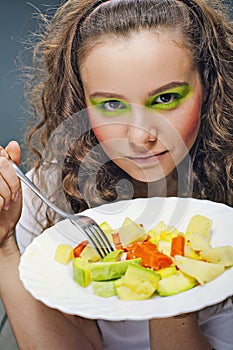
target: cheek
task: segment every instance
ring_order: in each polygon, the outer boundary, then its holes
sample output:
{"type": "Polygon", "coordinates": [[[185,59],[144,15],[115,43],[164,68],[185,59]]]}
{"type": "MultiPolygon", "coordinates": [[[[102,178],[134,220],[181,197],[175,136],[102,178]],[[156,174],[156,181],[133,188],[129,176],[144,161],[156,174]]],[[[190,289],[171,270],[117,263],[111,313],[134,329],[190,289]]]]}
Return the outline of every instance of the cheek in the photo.
{"type": "Polygon", "coordinates": [[[123,134],[120,130],[120,127],[115,125],[106,125],[102,126],[93,126],[92,129],[99,143],[103,145],[105,147],[109,146],[119,144],[120,140],[122,141],[124,139],[124,132],[123,134]]]}
{"type": "Polygon", "coordinates": [[[191,148],[197,136],[200,124],[200,116],[201,104],[202,100],[201,96],[198,96],[195,100],[191,109],[189,110],[188,114],[188,118],[186,118],[181,126],[179,132],[189,150],[191,148]]]}
{"type": "Polygon", "coordinates": [[[99,143],[101,143],[107,140],[108,138],[108,133],[106,129],[106,125],[103,125],[103,122],[101,122],[101,118],[98,117],[98,114],[96,117],[95,112],[94,114],[92,110],[92,113],[89,112],[89,119],[91,127],[99,143]]]}
{"type": "Polygon", "coordinates": [[[117,164],[118,161],[121,157],[122,151],[124,154],[124,150],[127,149],[127,139],[125,135],[125,126],[123,126],[119,124],[113,123],[108,123],[111,125],[95,126],[93,125],[92,129],[97,139],[99,144],[109,158],[117,164]]]}
{"type": "Polygon", "coordinates": [[[107,136],[103,129],[105,128],[103,127],[92,127],[92,129],[97,139],[100,144],[107,140],[107,136]]]}
{"type": "Polygon", "coordinates": [[[90,124],[93,131],[99,143],[106,143],[106,141],[109,145],[112,144],[119,143],[120,140],[126,140],[127,128],[126,124],[121,123],[115,121],[111,119],[107,119],[93,113],[89,115],[90,124]]]}

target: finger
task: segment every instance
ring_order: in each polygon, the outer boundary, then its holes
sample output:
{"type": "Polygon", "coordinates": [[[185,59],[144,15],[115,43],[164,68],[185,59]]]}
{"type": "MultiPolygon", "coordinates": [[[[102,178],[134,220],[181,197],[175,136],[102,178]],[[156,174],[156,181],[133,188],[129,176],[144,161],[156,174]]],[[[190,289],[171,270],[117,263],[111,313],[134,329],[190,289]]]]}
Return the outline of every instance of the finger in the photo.
{"type": "MultiPolygon", "coordinates": [[[[6,188],[6,185],[9,189],[10,193],[10,198],[13,200],[17,200],[19,191],[20,191],[20,182],[13,168],[7,158],[3,157],[0,157],[0,171],[2,188],[3,192],[6,188]]],[[[7,197],[8,199],[8,194],[7,197]]]]}
{"type": "Polygon", "coordinates": [[[0,196],[0,212],[3,208],[4,206],[4,202],[5,203],[3,198],[0,196]]]}
{"type": "Polygon", "coordinates": [[[1,145],[0,148],[0,156],[8,159],[9,157],[9,156],[6,151],[1,145]]]}
{"type": "Polygon", "coordinates": [[[4,202],[4,203],[2,207],[4,210],[8,210],[10,206],[10,203],[12,198],[12,194],[10,189],[5,181],[0,174],[0,193],[1,197],[4,202]]]}
{"type": "Polygon", "coordinates": [[[11,159],[18,165],[19,165],[20,161],[21,154],[21,150],[19,145],[18,142],[14,141],[12,141],[6,146],[5,150],[8,154],[11,159]]]}

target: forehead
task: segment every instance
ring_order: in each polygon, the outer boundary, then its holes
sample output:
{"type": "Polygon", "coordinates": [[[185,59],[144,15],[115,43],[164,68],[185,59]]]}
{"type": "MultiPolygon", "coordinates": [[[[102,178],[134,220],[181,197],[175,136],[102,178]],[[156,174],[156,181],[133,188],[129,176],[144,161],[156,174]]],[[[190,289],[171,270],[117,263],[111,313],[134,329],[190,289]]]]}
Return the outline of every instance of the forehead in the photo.
{"type": "Polygon", "coordinates": [[[99,89],[110,89],[114,87],[121,89],[128,86],[132,89],[132,85],[140,86],[147,83],[149,89],[154,87],[158,84],[166,84],[172,80],[180,81],[188,79],[193,70],[193,63],[191,54],[189,50],[181,45],[181,38],[177,35],[169,35],[163,32],[161,33],[141,32],[134,34],[126,38],[120,37],[108,37],[101,43],[93,48],[83,61],[81,67],[81,79],[86,87],[94,87],[98,85],[99,89]]]}
{"type": "Polygon", "coordinates": [[[154,45],[158,42],[179,47],[180,48],[188,50],[188,40],[184,36],[179,29],[164,28],[158,29],[150,29],[146,30],[141,28],[142,29],[134,30],[124,35],[120,34],[108,34],[102,35],[92,38],[90,38],[82,43],[81,48],[79,52],[79,63],[81,67],[83,64],[94,51],[96,52],[102,50],[103,48],[114,49],[117,45],[117,50],[126,48],[130,45],[137,43],[140,50],[145,50],[148,42],[150,45],[154,45]]]}

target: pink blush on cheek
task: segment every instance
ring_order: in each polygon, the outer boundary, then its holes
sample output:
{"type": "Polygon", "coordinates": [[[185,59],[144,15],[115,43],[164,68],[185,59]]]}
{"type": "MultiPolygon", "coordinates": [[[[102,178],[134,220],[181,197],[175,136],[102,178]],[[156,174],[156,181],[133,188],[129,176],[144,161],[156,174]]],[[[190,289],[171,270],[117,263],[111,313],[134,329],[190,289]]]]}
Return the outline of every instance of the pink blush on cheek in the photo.
{"type": "Polygon", "coordinates": [[[101,132],[99,134],[99,128],[97,127],[93,127],[92,129],[96,137],[99,142],[100,143],[104,141],[104,140],[103,136],[101,132]]]}
{"type": "Polygon", "coordinates": [[[109,140],[106,134],[108,133],[104,130],[104,127],[93,127],[92,129],[99,143],[99,144],[103,144],[107,141],[109,140]]]}
{"type": "Polygon", "coordinates": [[[91,127],[96,137],[99,142],[100,143],[105,141],[105,136],[104,138],[105,133],[104,130],[104,126],[100,124],[100,126],[98,123],[95,117],[95,116],[90,113],[89,115],[89,119],[91,127]]]}
{"type": "Polygon", "coordinates": [[[197,136],[200,124],[200,118],[201,104],[202,100],[201,96],[198,96],[195,100],[193,106],[193,107],[188,113],[188,117],[181,127],[180,130],[180,134],[182,137],[185,143],[188,148],[191,148],[197,136]]]}

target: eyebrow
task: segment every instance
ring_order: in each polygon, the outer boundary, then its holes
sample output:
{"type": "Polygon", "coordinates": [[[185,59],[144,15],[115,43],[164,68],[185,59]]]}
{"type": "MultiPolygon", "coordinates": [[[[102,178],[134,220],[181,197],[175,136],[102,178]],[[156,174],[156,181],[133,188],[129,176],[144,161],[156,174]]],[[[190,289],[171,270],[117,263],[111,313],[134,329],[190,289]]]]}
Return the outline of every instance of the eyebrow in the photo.
{"type": "Polygon", "coordinates": [[[173,88],[175,88],[181,86],[186,86],[190,85],[186,82],[172,82],[170,83],[169,83],[152,91],[148,94],[150,97],[162,92],[164,92],[173,88]]]}
{"type": "MultiPolygon", "coordinates": [[[[171,82],[156,89],[149,92],[148,95],[149,97],[153,96],[157,94],[173,88],[181,86],[186,86],[190,85],[186,82],[171,82]]],[[[91,93],[89,96],[90,99],[99,98],[115,98],[123,100],[125,99],[125,96],[112,92],[111,93],[102,91],[98,91],[91,93]]]]}

